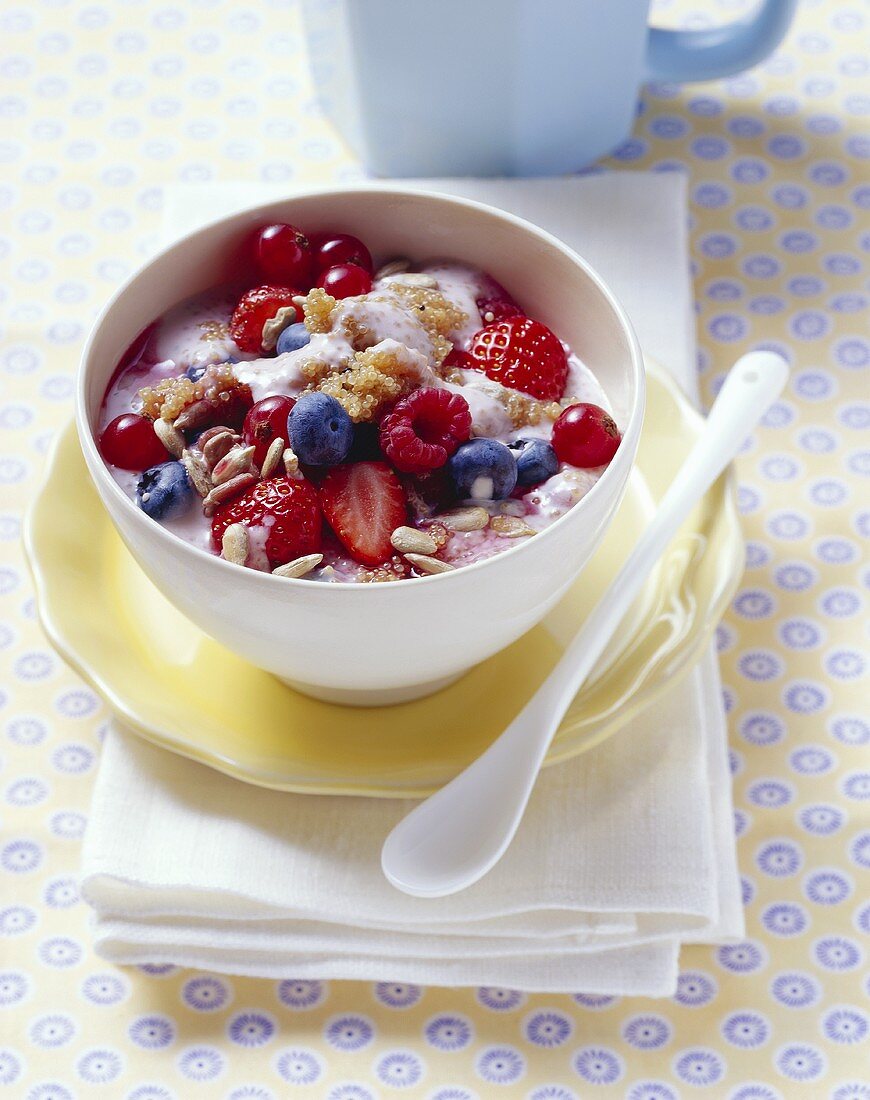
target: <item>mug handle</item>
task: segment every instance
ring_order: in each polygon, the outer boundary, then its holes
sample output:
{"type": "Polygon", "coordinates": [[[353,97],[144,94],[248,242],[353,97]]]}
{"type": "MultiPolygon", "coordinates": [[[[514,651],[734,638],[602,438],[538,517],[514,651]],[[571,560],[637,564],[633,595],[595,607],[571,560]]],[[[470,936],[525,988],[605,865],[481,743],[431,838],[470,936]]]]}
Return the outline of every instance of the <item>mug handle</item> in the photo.
{"type": "Polygon", "coordinates": [[[784,38],[797,8],[798,0],[762,0],[758,8],[747,16],[720,27],[688,31],[651,28],[648,41],[645,76],[647,80],[682,82],[710,80],[732,75],[755,65],[769,55],[784,38]]]}

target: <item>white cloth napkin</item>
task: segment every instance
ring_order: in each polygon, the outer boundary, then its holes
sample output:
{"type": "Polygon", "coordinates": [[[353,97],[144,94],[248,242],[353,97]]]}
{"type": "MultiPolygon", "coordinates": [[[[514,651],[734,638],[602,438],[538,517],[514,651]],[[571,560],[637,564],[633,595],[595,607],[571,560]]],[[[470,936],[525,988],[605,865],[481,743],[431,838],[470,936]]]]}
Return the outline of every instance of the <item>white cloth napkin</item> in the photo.
{"type": "MultiPolygon", "coordinates": [[[[379,872],[379,846],[410,802],[292,795],[253,788],[146,744],[115,724],[106,736],[83,854],[82,893],[94,909],[96,950],[116,963],[160,962],[254,976],[402,981],[438,985],[496,985],[523,989],[629,995],[669,995],[675,988],[679,947],[682,942],[718,942],[744,934],[731,817],[730,784],[717,666],[712,652],[663,699],[599,748],[541,775],[519,835],[500,865],[481,882],[453,898],[414,900],[392,889],[379,872]]],[[[696,394],[690,281],[687,269],[684,180],[674,175],[621,174],[553,181],[438,181],[421,184],[499,204],[551,229],[586,255],[622,297],[646,350],[670,368],[689,393],[696,394]]],[[[167,238],[276,191],[247,185],[176,188],[167,194],[167,238]]]]}

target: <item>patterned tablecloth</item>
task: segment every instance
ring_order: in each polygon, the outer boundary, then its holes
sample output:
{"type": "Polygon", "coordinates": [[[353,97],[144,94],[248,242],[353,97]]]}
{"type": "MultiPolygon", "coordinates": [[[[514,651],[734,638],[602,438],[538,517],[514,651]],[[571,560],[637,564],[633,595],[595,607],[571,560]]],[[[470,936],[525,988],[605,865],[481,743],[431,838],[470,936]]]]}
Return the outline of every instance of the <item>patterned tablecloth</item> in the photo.
{"type": "MultiPolygon", "coordinates": [[[[648,1100],[707,1095],[735,1100],[869,1100],[866,936],[870,930],[869,877],[867,659],[861,650],[866,609],[870,414],[866,255],[870,246],[867,15],[856,0],[808,1],[778,55],[748,75],[701,87],[655,86],[646,92],[634,136],[605,166],[689,173],[702,380],[707,398],[733,357],[755,346],[773,346],[793,363],[793,381],[739,460],[740,500],[749,546],[746,579],[718,635],[732,738],[738,840],[749,929],[744,944],[685,951],[677,996],[665,1002],[520,995],[503,989],[451,990],[364,984],[233,980],[163,968],[113,969],[94,956],[74,876],[106,710],[51,651],[40,631],[19,543],[19,515],[32,496],[50,437],[70,415],[77,352],[96,309],[156,240],[163,182],[229,178],[314,183],[358,178],[359,171],[320,119],[305,69],[297,10],[291,2],[94,3],[36,0],[0,11],[0,193],[2,258],[0,388],[0,602],[0,728],[0,1094],[28,1100],[324,1097],[349,1100],[404,1094],[454,1100],[505,1095],[551,1100],[601,1096],[648,1100]]],[[[742,10],[742,0],[661,4],[661,19],[693,26],[742,10]]]]}

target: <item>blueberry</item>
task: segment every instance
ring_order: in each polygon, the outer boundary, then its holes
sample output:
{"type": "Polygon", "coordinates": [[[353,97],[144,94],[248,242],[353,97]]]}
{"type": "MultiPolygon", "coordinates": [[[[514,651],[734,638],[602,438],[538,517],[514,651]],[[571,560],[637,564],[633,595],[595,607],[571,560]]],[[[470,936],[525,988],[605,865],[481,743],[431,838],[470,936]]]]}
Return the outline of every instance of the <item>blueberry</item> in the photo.
{"type": "MultiPolygon", "coordinates": [[[[198,364],[189,366],[185,372],[188,378],[194,382],[199,381],[211,364],[198,364]]],[[[226,364],[235,364],[240,361],[234,357],[227,357],[223,362],[226,364]]]]}
{"type": "Polygon", "coordinates": [[[354,437],[354,426],[346,411],[334,397],[318,392],[301,395],[288,416],[288,434],[291,446],[302,464],[314,466],[331,466],[341,462],[348,456],[354,437]]]}
{"type": "Polygon", "coordinates": [[[176,461],[168,461],[145,470],[140,477],[137,487],[136,496],[137,503],[147,515],[156,520],[176,518],[185,512],[193,500],[194,492],[183,465],[176,461]]]}
{"type": "Polygon", "coordinates": [[[485,500],[495,500],[507,498],[517,482],[517,464],[513,452],[504,444],[496,440],[477,438],[462,444],[449,460],[449,469],[459,497],[464,499],[485,500]]]}
{"type": "Polygon", "coordinates": [[[543,482],[559,471],[559,461],[552,446],[541,438],[520,438],[509,444],[510,449],[515,452],[517,460],[517,484],[521,486],[531,486],[543,482]]]}
{"type": "Polygon", "coordinates": [[[297,322],[284,329],[279,335],[275,350],[278,355],[298,350],[310,343],[310,335],[304,323],[297,322]]]}

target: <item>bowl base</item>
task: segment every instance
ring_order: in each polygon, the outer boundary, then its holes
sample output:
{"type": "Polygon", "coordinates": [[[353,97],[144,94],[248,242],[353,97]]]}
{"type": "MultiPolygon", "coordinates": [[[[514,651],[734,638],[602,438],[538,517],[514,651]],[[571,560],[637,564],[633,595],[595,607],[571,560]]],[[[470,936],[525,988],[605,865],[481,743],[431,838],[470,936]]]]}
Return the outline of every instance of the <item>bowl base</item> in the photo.
{"type": "Polygon", "coordinates": [[[356,689],[336,688],[320,685],[309,684],[278,676],[281,681],[300,693],[325,702],[352,707],[376,707],[397,705],[426,697],[452,684],[466,674],[465,670],[459,673],[427,682],[394,688],[376,689],[356,689]]]}

